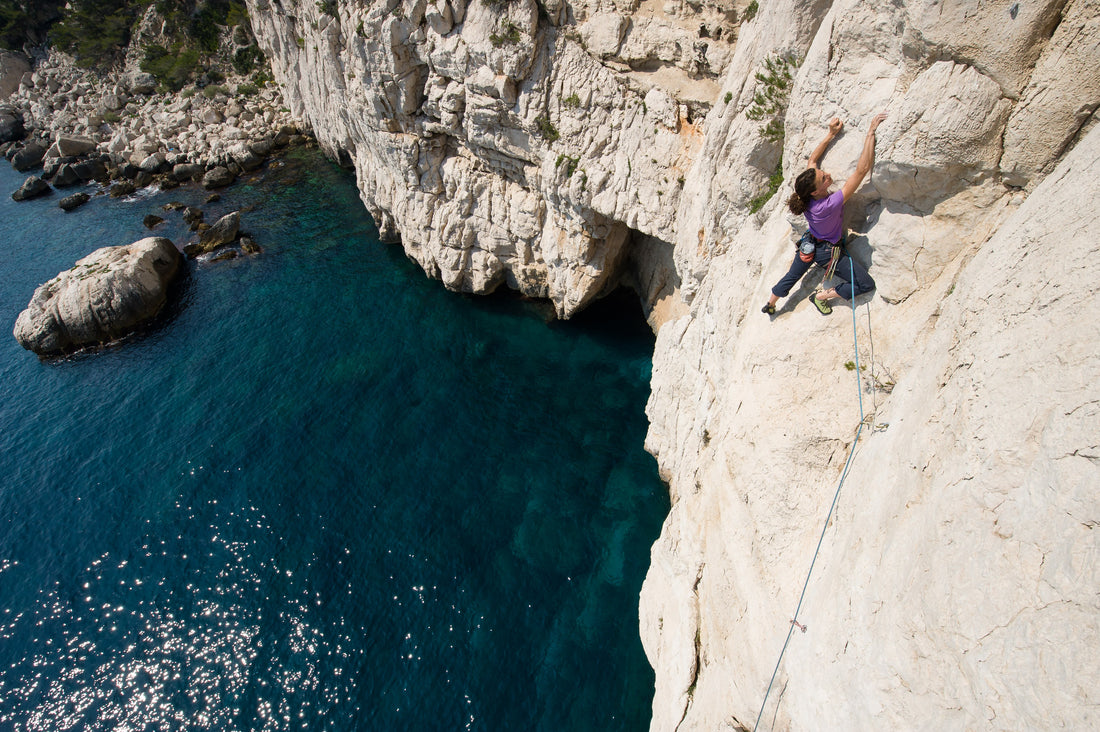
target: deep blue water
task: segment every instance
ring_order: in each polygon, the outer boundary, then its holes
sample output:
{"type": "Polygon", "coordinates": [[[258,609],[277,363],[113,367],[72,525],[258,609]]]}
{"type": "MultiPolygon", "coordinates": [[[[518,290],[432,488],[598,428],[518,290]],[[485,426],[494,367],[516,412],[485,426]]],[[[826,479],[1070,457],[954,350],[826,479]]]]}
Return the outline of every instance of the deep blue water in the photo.
{"type": "Polygon", "coordinates": [[[648,727],[654,678],[638,639],[637,596],[669,499],[643,443],[652,339],[634,303],[606,303],[571,323],[547,322],[545,305],[503,296],[476,298],[448,293],[407,261],[398,246],[379,243],[349,175],[314,153],[301,153],[224,192],[223,201],[205,206],[207,220],[243,206],[242,225],[266,249],[261,255],[216,263],[192,263],[169,311],[154,328],[106,350],[42,363],[9,334],[36,287],[98,247],[128,243],[148,234],[141,221],[150,212],[168,219],[156,230],[182,246],[187,236],[179,213],[160,210],[169,201],[200,203],[208,192],[184,188],[123,201],[101,197],[67,215],[56,206],[59,196],[17,204],[8,197],[24,177],[0,165],[0,729],[264,730],[636,730],[648,727]]]}

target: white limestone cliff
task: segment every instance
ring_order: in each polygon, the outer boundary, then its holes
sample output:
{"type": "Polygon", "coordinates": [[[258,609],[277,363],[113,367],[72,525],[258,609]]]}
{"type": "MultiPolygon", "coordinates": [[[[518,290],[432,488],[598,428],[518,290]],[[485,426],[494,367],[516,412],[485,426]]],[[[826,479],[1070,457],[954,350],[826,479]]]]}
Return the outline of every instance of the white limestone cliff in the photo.
{"type": "Polygon", "coordinates": [[[763,713],[765,729],[1004,729],[1095,726],[1100,693],[1100,611],[1097,526],[1100,521],[1100,349],[1096,348],[1100,306],[1088,290],[1100,265],[1100,230],[1091,211],[1100,191],[1100,132],[1093,130],[1100,93],[1100,2],[769,0],[746,22],[748,3],[629,0],[383,0],[326,4],[289,0],[248,0],[253,26],[292,109],[328,151],[355,167],[362,199],[379,224],[430,274],[454,289],[484,293],[502,284],[553,301],[560,316],[570,315],[621,281],[637,287],[657,334],[647,448],[656,455],[673,500],[641,597],[642,638],[656,673],[653,730],[744,729],[754,725],[860,419],[859,396],[867,419],[799,615],[809,632],[794,634],[763,713]],[[804,302],[819,274],[786,299],[774,320],[758,312],[792,257],[786,185],[756,214],[749,209],[778,166],[792,180],[834,116],[846,119],[846,131],[828,150],[823,166],[841,181],[853,170],[871,116],[889,112],[879,131],[874,172],[845,208],[855,256],[870,267],[879,289],[856,302],[857,370],[851,309],[841,306],[826,320],[804,302]],[[767,141],[749,114],[767,59],[797,59],[782,144],[767,141]]]}

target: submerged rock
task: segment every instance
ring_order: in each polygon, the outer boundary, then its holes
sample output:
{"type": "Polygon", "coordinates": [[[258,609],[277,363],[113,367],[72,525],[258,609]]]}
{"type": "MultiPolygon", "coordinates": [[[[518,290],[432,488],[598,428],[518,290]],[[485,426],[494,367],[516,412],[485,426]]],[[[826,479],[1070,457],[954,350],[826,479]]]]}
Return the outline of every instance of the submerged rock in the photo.
{"type": "Polygon", "coordinates": [[[153,229],[160,224],[164,222],[163,218],[154,214],[147,214],[143,220],[143,225],[149,229],[153,229]]]}
{"type": "Polygon", "coordinates": [[[90,200],[90,196],[86,193],[82,192],[78,192],[64,198],[59,201],[59,207],[67,212],[79,207],[86,203],[90,200]]]}
{"type": "Polygon", "coordinates": [[[107,343],[124,336],[157,314],[166,302],[168,286],[179,272],[180,254],[171,241],[161,237],[149,237],[128,245],[102,248],[78,261],[73,267],[37,288],[28,306],[18,317],[13,334],[21,346],[42,356],[57,355],[91,345],[107,343]]]}
{"type": "Polygon", "coordinates": [[[242,235],[240,239],[240,244],[242,251],[246,254],[250,255],[262,253],[262,249],[254,240],[250,235],[242,235]]]}
{"type": "Polygon", "coordinates": [[[201,208],[187,206],[183,208],[183,220],[189,227],[191,231],[196,231],[203,222],[204,214],[201,208]]]}
{"type": "Polygon", "coordinates": [[[131,181],[123,181],[115,184],[110,190],[110,195],[113,197],[118,198],[133,194],[136,190],[136,186],[131,181]]]}

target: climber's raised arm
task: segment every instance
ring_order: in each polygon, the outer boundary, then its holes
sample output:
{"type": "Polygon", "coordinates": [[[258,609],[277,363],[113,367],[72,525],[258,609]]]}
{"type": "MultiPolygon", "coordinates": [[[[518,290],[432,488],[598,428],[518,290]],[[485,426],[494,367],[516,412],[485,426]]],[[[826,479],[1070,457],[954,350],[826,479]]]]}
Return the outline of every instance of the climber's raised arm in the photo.
{"type": "Polygon", "coordinates": [[[877,128],[886,117],[886,113],[880,113],[872,119],[855,172],[844,182],[842,189],[843,197],[846,202],[856,190],[873,166],[875,153],[875,133],[877,128]]]}
{"type": "Polygon", "coordinates": [[[835,137],[839,134],[843,127],[843,123],[839,118],[835,117],[828,124],[828,131],[826,135],[813,151],[809,157],[807,167],[812,168],[820,168],[820,162],[829,145],[835,137]]]}

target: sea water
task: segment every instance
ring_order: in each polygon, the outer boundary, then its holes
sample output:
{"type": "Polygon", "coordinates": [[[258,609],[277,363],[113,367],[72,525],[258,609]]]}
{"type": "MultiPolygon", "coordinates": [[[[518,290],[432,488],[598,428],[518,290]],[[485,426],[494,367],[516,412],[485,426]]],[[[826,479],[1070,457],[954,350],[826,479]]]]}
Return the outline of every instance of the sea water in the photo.
{"type": "Polygon", "coordinates": [[[152,327],[110,348],[42,362],[9,334],[36,287],[99,247],[129,243],[150,234],[141,221],[150,212],[167,220],[153,231],[183,245],[190,235],[170,201],[201,205],[209,192],[188,187],[116,200],[102,195],[69,214],[57,208],[62,193],[20,204],[8,198],[24,177],[0,164],[0,728],[22,730],[636,730],[648,727],[654,679],[638,637],[638,594],[669,498],[643,446],[652,339],[634,302],[603,303],[569,323],[554,322],[545,305],[508,296],[474,297],[450,293],[408,261],[398,245],[380,243],[349,174],[308,150],[273,163],[203,207],[209,222],[234,209],[264,252],[234,260],[189,262],[166,311],[152,327]]]}

